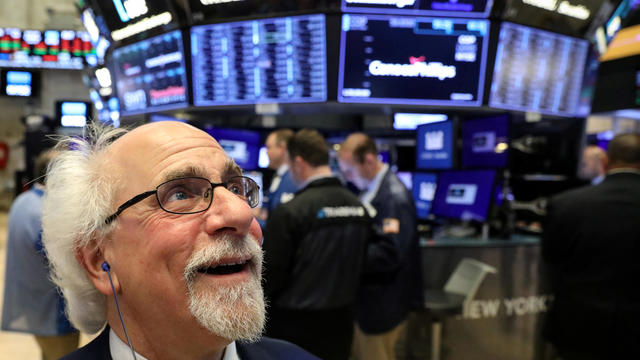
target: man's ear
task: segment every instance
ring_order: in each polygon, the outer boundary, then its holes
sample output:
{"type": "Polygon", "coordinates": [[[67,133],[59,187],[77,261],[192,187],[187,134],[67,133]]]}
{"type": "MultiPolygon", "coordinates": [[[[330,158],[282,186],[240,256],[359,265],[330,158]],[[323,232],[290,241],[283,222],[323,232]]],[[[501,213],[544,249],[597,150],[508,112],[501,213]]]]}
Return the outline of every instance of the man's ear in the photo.
{"type": "MultiPolygon", "coordinates": [[[[84,269],[89,279],[97,289],[100,292],[106,295],[112,295],[112,290],[109,278],[109,274],[104,270],[103,265],[106,261],[101,248],[97,245],[96,240],[91,240],[90,243],[83,247],[76,248],[74,252],[76,259],[84,269]]],[[[120,288],[117,276],[114,271],[110,271],[112,282],[117,293],[120,288]]]]}

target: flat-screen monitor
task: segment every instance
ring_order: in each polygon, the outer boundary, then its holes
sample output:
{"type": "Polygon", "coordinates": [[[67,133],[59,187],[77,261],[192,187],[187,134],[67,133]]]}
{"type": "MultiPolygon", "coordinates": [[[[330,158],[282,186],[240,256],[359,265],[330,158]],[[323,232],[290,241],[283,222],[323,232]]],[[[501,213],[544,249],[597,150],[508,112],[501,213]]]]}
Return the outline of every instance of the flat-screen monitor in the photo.
{"type": "Polygon", "coordinates": [[[587,57],[588,41],[510,23],[503,23],[500,31],[489,101],[490,107],[522,111],[528,111],[560,116],[573,116],[577,114],[584,68],[587,57]]]}
{"type": "Polygon", "coordinates": [[[103,17],[107,27],[111,32],[111,37],[114,41],[118,42],[152,30],[157,31],[166,31],[175,28],[177,21],[175,12],[170,0],[102,0],[100,1],[95,1],[99,9],[99,14],[103,17]]]}
{"type": "Polygon", "coordinates": [[[419,219],[427,219],[430,213],[431,206],[433,201],[437,185],[437,174],[433,173],[416,172],[413,175],[412,193],[417,211],[417,215],[419,219]]]}
{"type": "Polygon", "coordinates": [[[254,131],[231,129],[210,127],[212,128],[205,128],[205,131],[217,140],[217,141],[227,154],[230,157],[244,170],[254,170],[258,169],[258,163],[260,143],[260,134],[254,131]]]}
{"type": "Polygon", "coordinates": [[[292,12],[312,11],[321,12],[340,9],[340,0],[289,0],[285,1],[243,0],[188,0],[190,15],[190,21],[192,24],[205,22],[211,19],[224,19],[254,15],[258,14],[262,17],[267,17],[273,14],[277,14],[281,15],[285,13],[292,12]]]}
{"type": "Polygon", "coordinates": [[[447,171],[441,172],[438,176],[438,181],[431,209],[431,213],[438,216],[463,220],[468,221],[482,221],[486,220],[492,197],[496,172],[492,170],[471,170],[469,171],[447,171]]]}
{"type": "Polygon", "coordinates": [[[508,0],[506,3],[502,18],[507,21],[518,23],[565,34],[573,36],[582,37],[586,34],[592,22],[598,18],[596,16],[605,1],[601,0],[508,0]]]}
{"type": "Polygon", "coordinates": [[[480,167],[501,168],[507,166],[508,158],[508,116],[499,116],[495,117],[467,120],[462,124],[462,166],[467,167],[480,167]]]}
{"type": "Polygon", "coordinates": [[[454,145],[455,134],[452,121],[445,121],[436,123],[421,125],[417,128],[416,151],[416,169],[449,169],[453,167],[454,145]]]}
{"type": "Polygon", "coordinates": [[[15,28],[0,28],[0,67],[29,68],[70,69],[83,69],[86,57],[95,56],[95,51],[91,43],[89,34],[83,31],[63,30],[23,30],[15,28]]]}
{"type": "Polygon", "coordinates": [[[187,83],[182,37],[181,32],[177,30],[162,35],[150,38],[134,44],[113,50],[113,67],[118,99],[120,103],[121,114],[125,116],[153,111],[166,110],[186,106],[188,102],[187,83]]]}
{"type": "Polygon", "coordinates": [[[410,15],[477,17],[488,17],[493,0],[342,0],[342,11],[355,12],[380,13],[410,15]]]}
{"type": "Polygon", "coordinates": [[[354,103],[374,103],[395,104],[481,106],[487,53],[489,22],[485,20],[410,17],[384,15],[359,15],[345,14],[342,18],[341,45],[338,84],[338,101],[354,103]]]}
{"type": "Polygon", "coordinates": [[[444,121],[448,120],[448,116],[444,114],[418,113],[396,113],[394,115],[393,130],[416,130],[419,125],[437,122],[444,121]]]}
{"type": "Polygon", "coordinates": [[[268,168],[270,161],[269,156],[268,158],[267,150],[265,146],[261,146],[259,150],[259,154],[258,165],[259,168],[268,168]]]}
{"type": "Polygon", "coordinates": [[[5,96],[20,97],[36,97],[39,93],[39,79],[40,75],[38,72],[31,70],[3,69],[0,72],[0,94],[5,96]]]}
{"type": "Polygon", "coordinates": [[[69,100],[61,100],[56,102],[57,125],[63,127],[84,127],[90,119],[92,110],[90,102],[69,100]]]}
{"type": "Polygon", "coordinates": [[[327,97],[327,78],[325,22],[325,15],[318,14],[301,16],[263,19],[248,21],[195,26],[191,28],[191,53],[193,71],[194,105],[199,106],[235,105],[262,103],[296,103],[325,101],[327,97]]]}

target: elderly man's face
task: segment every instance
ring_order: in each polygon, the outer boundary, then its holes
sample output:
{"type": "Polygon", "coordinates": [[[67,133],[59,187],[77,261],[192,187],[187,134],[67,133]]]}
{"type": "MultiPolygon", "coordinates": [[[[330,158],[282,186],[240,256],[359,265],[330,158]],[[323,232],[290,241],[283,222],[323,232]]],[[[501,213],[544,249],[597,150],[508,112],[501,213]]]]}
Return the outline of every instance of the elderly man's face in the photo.
{"type": "MultiPolygon", "coordinates": [[[[227,339],[254,338],[260,334],[264,323],[264,304],[260,281],[261,267],[261,231],[247,203],[224,187],[215,187],[211,206],[206,212],[184,215],[172,214],[162,210],[153,196],[124,211],[115,222],[116,226],[104,248],[104,257],[109,262],[121,288],[120,294],[123,310],[142,333],[161,331],[167,335],[152,341],[211,342],[211,332],[223,342],[227,339]]],[[[113,144],[110,153],[122,180],[123,188],[117,193],[114,208],[137,194],[153,189],[168,179],[186,176],[202,176],[218,184],[237,174],[225,152],[208,134],[184,124],[167,122],[146,125],[134,130],[113,144]]]]}

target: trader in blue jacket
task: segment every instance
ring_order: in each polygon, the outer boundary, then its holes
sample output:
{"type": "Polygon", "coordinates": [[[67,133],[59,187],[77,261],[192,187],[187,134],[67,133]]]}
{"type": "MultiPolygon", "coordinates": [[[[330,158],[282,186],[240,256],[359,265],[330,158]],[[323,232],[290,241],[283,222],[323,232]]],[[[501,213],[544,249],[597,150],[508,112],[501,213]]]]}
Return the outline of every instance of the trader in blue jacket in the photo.
{"type": "Polygon", "coordinates": [[[261,283],[262,263],[261,230],[251,211],[259,200],[259,187],[252,179],[242,176],[242,171],[210,135],[188,124],[177,122],[154,122],[129,131],[93,124],[88,131],[88,139],[69,138],[57,146],[62,152],[54,159],[47,177],[47,190],[43,202],[43,242],[51,264],[53,279],[63,292],[70,320],[75,327],[87,333],[101,333],[94,341],[64,359],[210,359],[221,360],[318,359],[293,344],[261,337],[265,321],[265,305],[261,283]]]}
{"type": "Polygon", "coordinates": [[[340,167],[346,178],[362,191],[360,198],[374,220],[378,239],[372,239],[368,254],[369,270],[364,279],[364,284],[361,289],[357,307],[357,324],[354,339],[354,357],[361,360],[379,360],[395,359],[394,347],[406,322],[409,311],[415,306],[420,306],[422,297],[421,268],[420,264],[416,210],[411,194],[395,174],[379,159],[376,144],[370,137],[362,133],[353,133],[341,145],[338,155],[340,167]],[[389,249],[376,244],[388,244],[390,239],[395,248],[389,249]]]}

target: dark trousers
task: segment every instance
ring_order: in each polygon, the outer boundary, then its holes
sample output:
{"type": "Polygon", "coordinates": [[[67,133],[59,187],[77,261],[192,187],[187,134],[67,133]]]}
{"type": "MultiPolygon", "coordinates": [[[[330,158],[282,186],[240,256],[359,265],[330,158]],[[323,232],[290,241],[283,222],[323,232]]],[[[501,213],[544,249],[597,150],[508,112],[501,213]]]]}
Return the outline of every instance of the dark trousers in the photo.
{"type": "Polygon", "coordinates": [[[273,307],[268,309],[266,336],[289,341],[299,346],[324,360],[347,360],[350,354],[353,335],[354,312],[351,306],[341,308],[325,310],[292,310],[273,307]]]}

